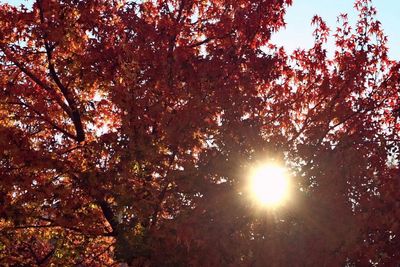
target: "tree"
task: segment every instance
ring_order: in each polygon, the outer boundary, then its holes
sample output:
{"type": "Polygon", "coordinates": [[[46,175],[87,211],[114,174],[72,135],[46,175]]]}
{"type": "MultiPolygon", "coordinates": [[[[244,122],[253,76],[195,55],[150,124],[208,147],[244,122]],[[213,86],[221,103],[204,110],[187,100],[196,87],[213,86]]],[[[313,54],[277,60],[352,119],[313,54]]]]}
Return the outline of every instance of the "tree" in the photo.
{"type": "Polygon", "coordinates": [[[270,35],[283,26],[285,9],[292,0],[230,1],[169,0],[165,1],[115,1],[37,0],[31,10],[1,4],[0,127],[0,263],[7,265],[111,265],[122,262],[132,266],[257,266],[380,265],[400,263],[399,218],[399,63],[387,58],[386,38],[374,16],[376,12],[368,0],[356,0],[355,7],[359,12],[359,20],[353,31],[344,14],[339,17],[342,23],[335,33],[337,49],[333,59],[328,59],[324,46],[329,30],[321,18],[315,16],[315,46],[309,50],[297,50],[291,55],[270,43],[270,35]],[[256,208],[243,191],[247,169],[264,156],[284,162],[293,170],[297,188],[293,203],[280,211],[269,213],[256,208]]]}

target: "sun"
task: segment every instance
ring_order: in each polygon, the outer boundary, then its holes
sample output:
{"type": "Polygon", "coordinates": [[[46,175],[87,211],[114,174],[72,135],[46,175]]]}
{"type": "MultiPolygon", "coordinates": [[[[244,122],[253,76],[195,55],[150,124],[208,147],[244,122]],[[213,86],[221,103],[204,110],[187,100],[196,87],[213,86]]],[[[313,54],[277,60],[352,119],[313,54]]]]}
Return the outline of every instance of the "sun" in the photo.
{"type": "Polygon", "coordinates": [[[276,207],[281,205],[285,203],[289,197],[289,193],[290,183],[288,174],[286,169],[282,166],[275,164],[264,164],[259,166],[252,171],[250,181],[250,185],[251,193],[254,199],[262,205],[269,207],[276,207]]]}

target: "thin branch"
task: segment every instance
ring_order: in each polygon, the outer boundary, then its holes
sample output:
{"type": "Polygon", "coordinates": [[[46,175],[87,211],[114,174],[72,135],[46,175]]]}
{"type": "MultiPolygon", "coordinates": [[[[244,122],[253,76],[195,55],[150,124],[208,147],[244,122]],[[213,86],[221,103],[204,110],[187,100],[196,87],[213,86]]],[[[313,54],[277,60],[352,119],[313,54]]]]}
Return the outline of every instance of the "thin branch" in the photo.
{"type": "Polygon", "coordinates": [[[37,262],[39,264],[37,265],[41,265],[45,263],[46,263],[46,260],[47,262],[50,258],[51,257],[53,256],[56,250],[56,246],[54,246],[53,249],[48,252],[42,259],[37,262]]]}
{"type": "Polygon", "coordinates": [[[159,195],[158,200],[158,202],[155,208],[155,210],[153,214],[151,219],[151,223],[150,228],[153,228],[156,224],[158,219],[158,215],[161,209],[161,205],[165,197],[169,184],[169,180],[167,177],[171,169],[171,167],[175,159],[176,154],[175,150],[171,155],[169,162],[169,165],[167,171],[165,175],[166,179],[166,183],[159,195]]]}
{"type": "MultiPolygon", "coordinates": [[[[61,228],[68,231],[72,231],[83,235],[84,236],[91,236],[92,234],[83,233],[80,229],[73,227],[64,226],[57,224],[53,223],[54,222],[53,220],[41,219],[47,221],[49,221],[53,222],[49,224],[43,225],[22,225],[4,228],[3,230],[6,231],[15,231],[27,229],[40,229],[45,228],[43,229],[50,228],[61,228]]],[[[114,233],[102,233],[98,234],[95,234],[95,236],[111,237],[115,236],[114,233]]]]}
{"type": "Polygon", "coordinates": [[[26,103],[20,102],[6,102],[7,104],[11,104],[24,106],[31,110],[33,112],[38,115],[39,119],[41,119],[51,125],[53,129],[57,130],[57,131],[61,132],[69,138],[74,139],[72,140],[77,140],[76,136],[75,136],[53,122],[52,123],[51,119],[41,113],[35,109],[30,105],[26,103]]]}
{"type": "Polygon", "coordinates": [[[185,46],[189,48],[193,48],[199,46],[200,46],[214,40],[218,40],[223,39],[230,36],[234,31],[233,30],[221,36],[209,37],[203,40],[187,46],[185,46]]]}

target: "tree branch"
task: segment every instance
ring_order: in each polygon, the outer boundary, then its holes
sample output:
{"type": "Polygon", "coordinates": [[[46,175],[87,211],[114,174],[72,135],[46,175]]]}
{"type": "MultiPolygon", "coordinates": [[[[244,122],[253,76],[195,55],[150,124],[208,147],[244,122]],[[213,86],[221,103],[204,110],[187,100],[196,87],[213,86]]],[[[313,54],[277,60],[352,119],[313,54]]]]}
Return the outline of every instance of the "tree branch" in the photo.
{"type": "Polygon", "coordinates": [[[175,159],[176,154],[175,151],[171,154],[171,156],[169,160],[169,164],[168,169],[165,175],[166,179],[166,183],[159,195],[158,198],[158,202],[155,208],[155,210],[153,214],[151,219],[151,223],[150,228],[153,228],[156,224],[158,219],[158,215],[161,209],[161,205],[165,197],[168,187],[169,183],[169,179],[167,177],[173,163],[175,159]]]}
{"type": "Polygon", "coordinates": [[[26,103],[20,102],[6,102],[7,104],[11,104],[25,106],[39,116],[39,119],[41,119],[51,125],[52,128],[62,133],[69,138],[74,139],[72,140],[77,140],[76,136],[75,136],[56,124],[49,118],[35,109],[30,105],[26,103]]]}
{"type": "Polygon", "coordinates": [[[96,201],[96,203],[100,207],[102,211],[104,216],[109,223],[113,231],[110,235],[113,236],[117,235],[119,230],[119,224],[113,211],[107,202],[103,200],[100,200],[96,201]]]}
{"type": "MultiPolygon", "coordinates": [[[[2,44],[0,44],[0,48],[8,59],[20,70],[39,86],[46,91],[52,94],[56,91],[50,86],[40,79],[31,71],[16,59],[14,55],[8,51],[7,47],[2,44]]],[[[72,115],[72,111],[69,106],[64,103],[61,98],[58,94],[54,95],[56,101],[67,114],[67,115],[71,117],[72,115]]]]}
{"type": "MultiPolygon", "coordinates": [[[[63,85],[56,71],[53,63],[52,52],[54,48],[50,46],[44,35],[44,43],[47,57],[48,61],[48,67],[50,75],[55,83],[62,93],[66,100],[71,110],[70,118],[72,119],[76,132],[76,141],[81,142],[85,140],[85,133],[82,122],[79,110],[78,109],[77,104],[74,98],[68,88],[63,85]]],[[[45,20],[42,6],[40,1],[38,1],[41,22],[45,24],[45,20]]]]}

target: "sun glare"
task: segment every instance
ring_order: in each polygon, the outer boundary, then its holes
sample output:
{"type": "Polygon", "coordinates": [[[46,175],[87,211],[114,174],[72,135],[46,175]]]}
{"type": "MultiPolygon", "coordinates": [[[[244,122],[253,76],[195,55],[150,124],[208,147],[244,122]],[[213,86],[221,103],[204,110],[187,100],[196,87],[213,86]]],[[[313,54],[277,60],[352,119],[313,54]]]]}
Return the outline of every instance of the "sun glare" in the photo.
{"type": "Polygon", "coordinates": [[[272,164],[267,164],[257,167],[259,168],[254,169],[251,175],[251,190],[254,198],[264,206],[273,207],[278,206],[282,204],[287,200],[289,193],[289,187],[290,187],[288,174],[285,168],[281,166],[272,164]]]}

